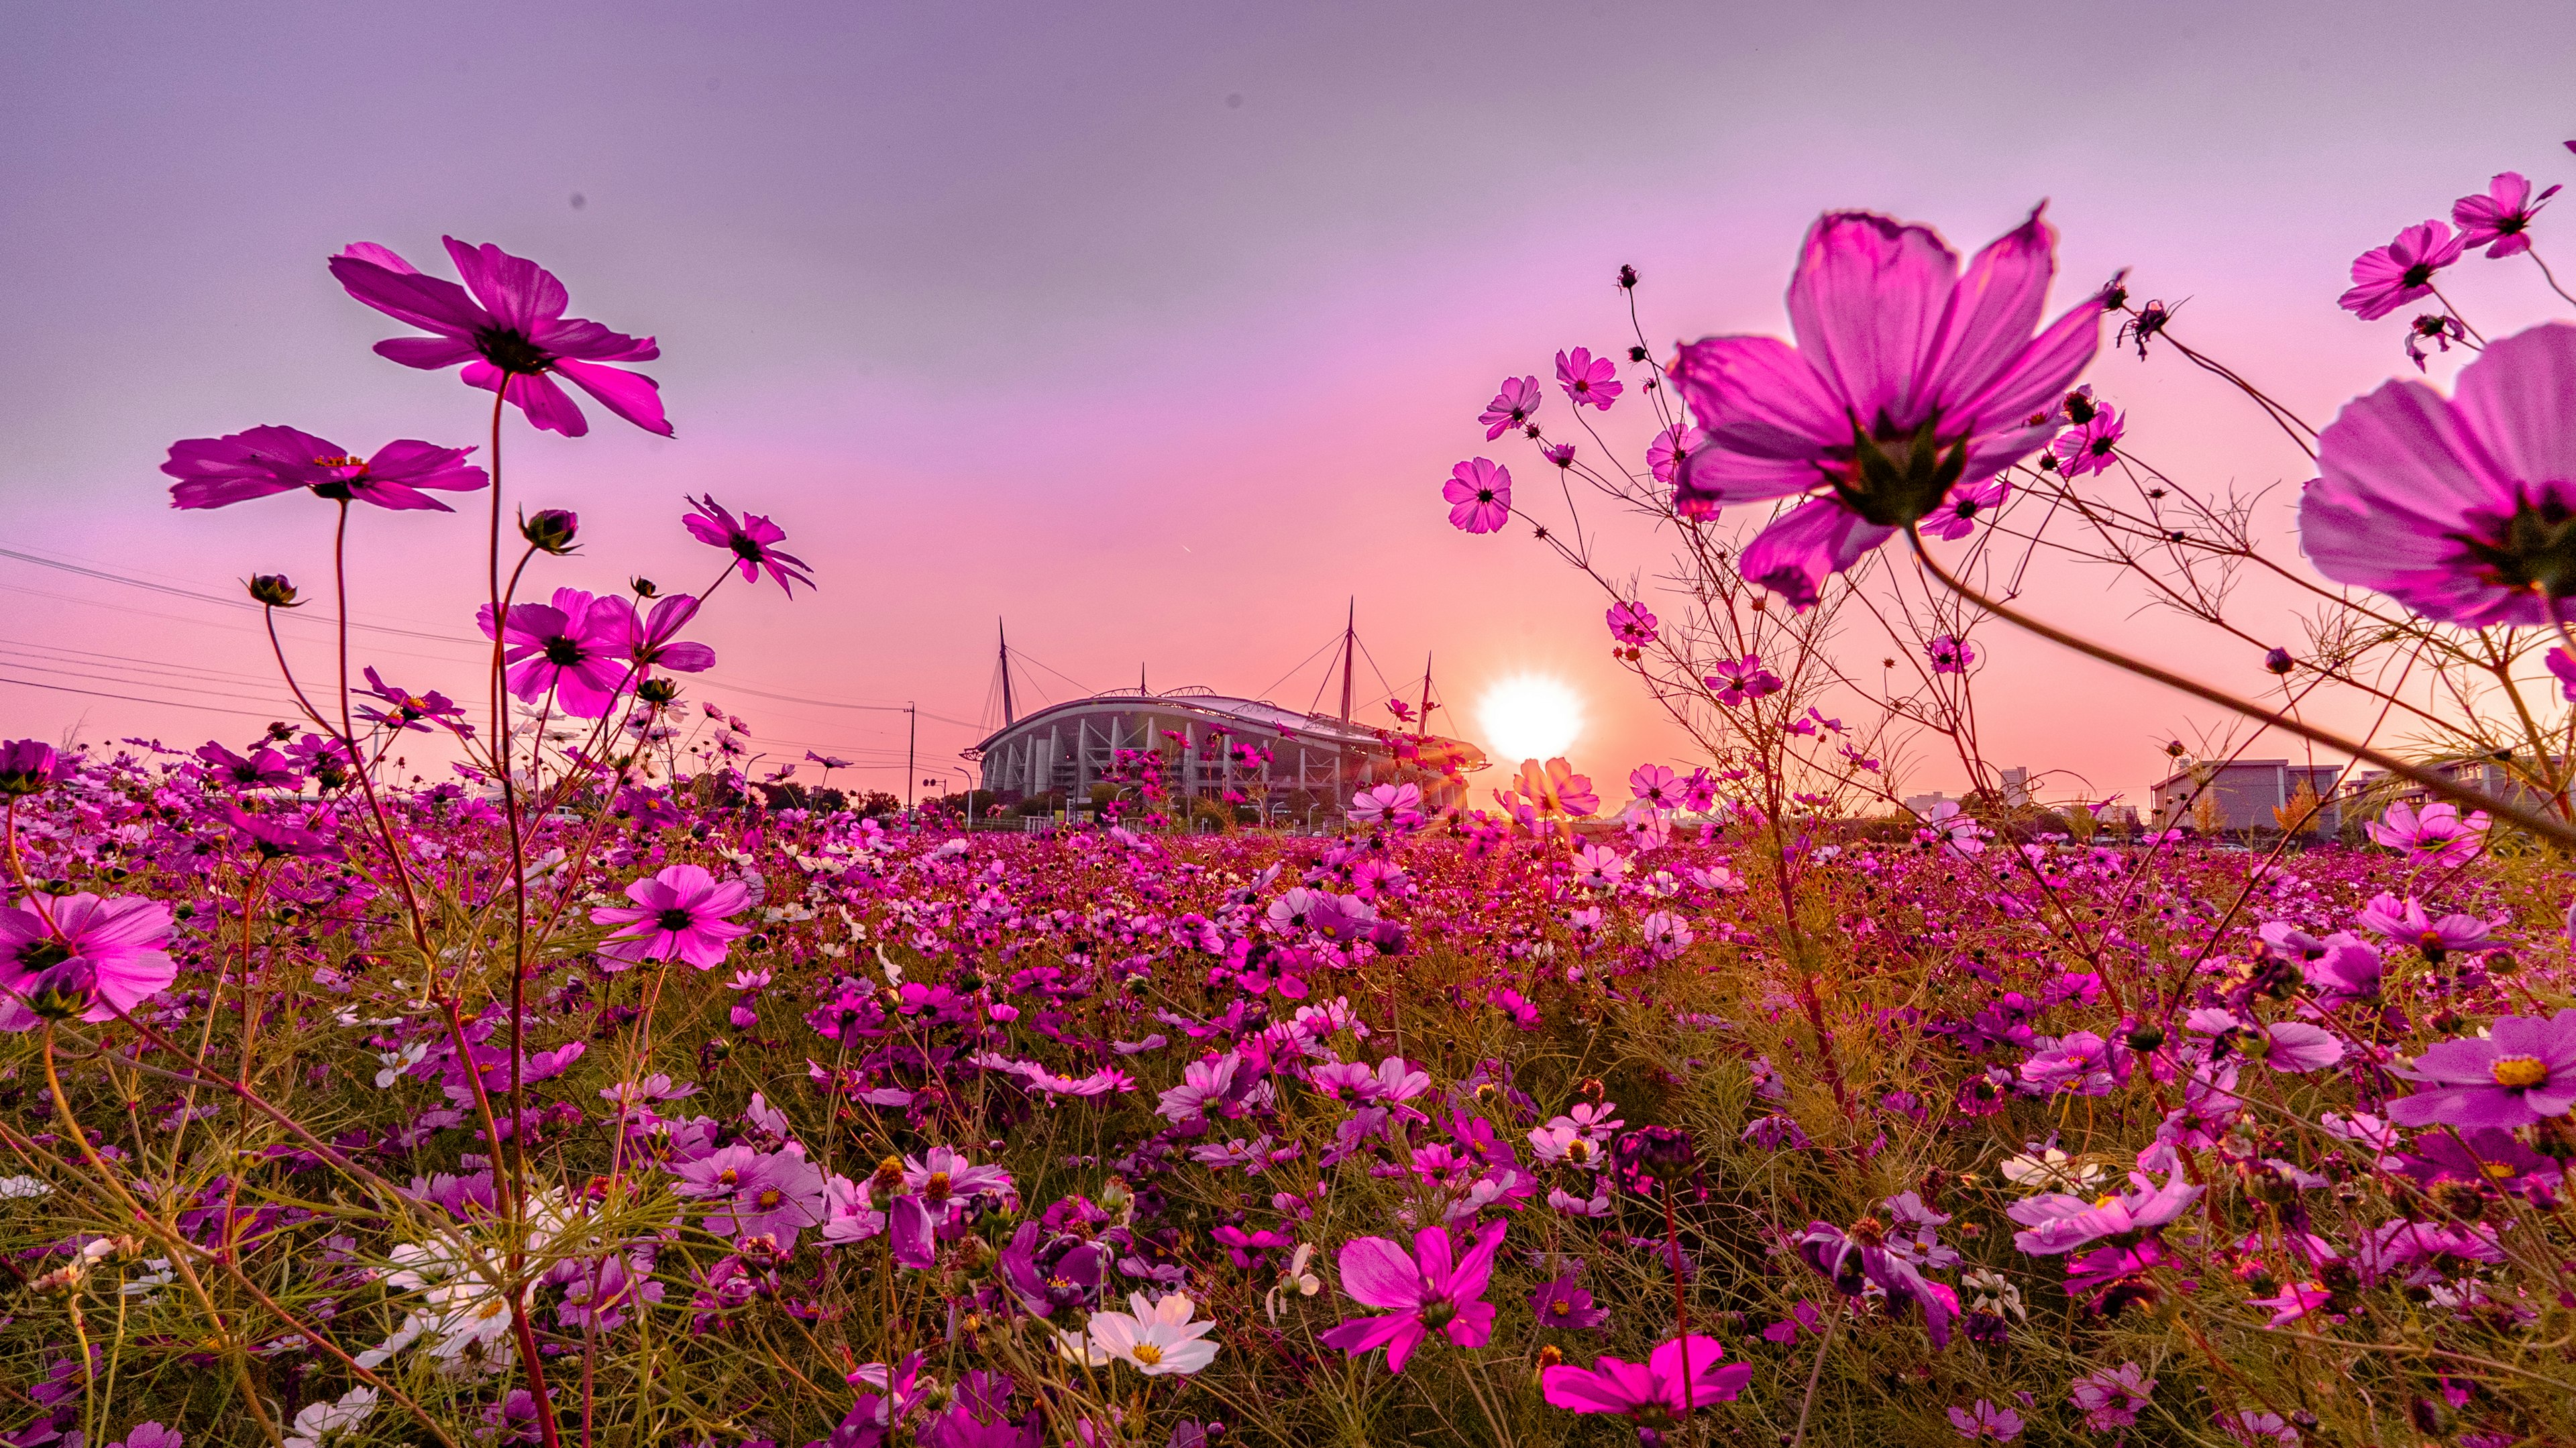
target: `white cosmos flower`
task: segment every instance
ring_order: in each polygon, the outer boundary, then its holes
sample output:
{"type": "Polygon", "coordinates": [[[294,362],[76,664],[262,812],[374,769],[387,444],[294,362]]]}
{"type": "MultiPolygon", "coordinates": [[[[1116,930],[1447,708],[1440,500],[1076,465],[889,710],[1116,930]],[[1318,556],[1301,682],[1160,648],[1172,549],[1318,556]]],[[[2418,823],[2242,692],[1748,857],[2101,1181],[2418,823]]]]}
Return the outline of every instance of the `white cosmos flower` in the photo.
{"type": "Polygon", "coordinates": [[[1138,1291],[1128,1296],[1134,1314],[1106,1311],[1092,1313],[1083,1332],[1063,1334],[1060,1346],[1067,1356],[1099,1365],[1113,1358],[1126,1362],[1148,1376],[1196,1373],[1211,1364],[1221,1344],[1203,1339],[1217,1325],[1211,1320],[1191,1321],[1195,1304],[1185,1293],[1168,1293],[1157,1301],[1138,1291]]]}
{"type": "Polygon", "coordinates": [[[338,1440],[375,1410],[378,1394],[373,1387],[359,1387],[343,1395],[335,1402],[310,1404],[297,1414],[284,1441],[284,1448],[318,1448],[338,1440]]]}

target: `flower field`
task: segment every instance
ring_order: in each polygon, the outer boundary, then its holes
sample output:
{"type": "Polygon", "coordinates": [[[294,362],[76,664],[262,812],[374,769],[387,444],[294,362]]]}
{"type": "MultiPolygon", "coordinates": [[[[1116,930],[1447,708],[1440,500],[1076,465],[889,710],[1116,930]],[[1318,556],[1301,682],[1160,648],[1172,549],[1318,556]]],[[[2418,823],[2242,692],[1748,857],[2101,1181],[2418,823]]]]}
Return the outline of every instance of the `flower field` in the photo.
{"type": "MultiPolygon", "coordinates": [[[[1851,211],[1816,222],[1788,287],[1794,339],[1711,336],[1655,361],[1622,269],[1635,350],[1557,354],[1558,392],[1509,378],[1478,423],[1563,474],[1563,511],[1540,513],[1493,459],[1461,461],[1442,494],[1465,533],[1529,526],[1540,553],[1601,582],[1609,646],[1697,752],[1608,782],[1535,758],[1445,810],[1433,775],[1352,789],[1327,834],[1188,833],[1164,752],[1121,757],[1127,796],[1036,833],[947,809],[887,813],[750,772],[713,648],[684,637],[710,601],[809,604],[818,581],[776,521],[698,496],[676,521],[708,551],[706,588],[599,595],[540,582],[582,535],[571,510],[503,511],[504,428],[586,434],[585,402],[667,437],[652,340],[568,316],[566,285],[524,257],[450,240],[451,282],[371,243],[330,260],[349,297],[412,329],[377,353],[491,394],[481,448],[400,439],[368,453],[277,424],[170,446],[176,507],[301,507],[336,534],[478,492],[490,509],[487,713],[350,656],[285,676],[301,716],[243,740],[0,745],[11,904],[0,908],[0,1444],[599,1445],[1212,1445],[2576,1442],[2576,1240],[2564,1211],[2576,1078],[2568,871],[2576,519],[2576,329],[2549,321],[2488,341],[2433,282],[2474,243],[2516,261],[2548,196],[2513,173],[2359,261],[2345,306],[2366,321],[2429,298],[2404,347],[2476,352],[2449,387],[2390,382],[2318,430],[2178,336],[2173,310],[2114,281],[2043,318],[2056,238],[2038,213],[1965,262],[1927,228],[1851,211]],[[2033,633],[2379,771],[2284,803],[2251,828],[2199,809],[2129,825],[2106,798],[2043,803],[2009,789],[1976,744],[1977,662],[2033,633]],[[2174,481],[2131,448],[2123,411],[2079,381],[2106,339],[2224,377],[2315,462],[2286,560],[2245,504],[2174,481]],[[2186,680],[2049,624],[2015,582],[2043,545],[2091,559],[2174,615],[2235,634],[2277,698],[2186,680]],[[1575,499],[1641,514],[1678,542],[1655,591],[1612,568],[1575,499]],[[1970,799],[1907,808],[1889,761],[1924,747],[1954,755],[1970,799]],[[2301,708],[2346,694],[2404,713],[2402,731],[2346,739],[2301,708]],[[2305,592],[2258,626],[2227,580],[2265,567],[2305,592]]],[[[2205,795],[2255,736],[2171,757],[2205,795]]],[[[247,584],[266,616],[323,601],[265,573],[247,584]]]]}

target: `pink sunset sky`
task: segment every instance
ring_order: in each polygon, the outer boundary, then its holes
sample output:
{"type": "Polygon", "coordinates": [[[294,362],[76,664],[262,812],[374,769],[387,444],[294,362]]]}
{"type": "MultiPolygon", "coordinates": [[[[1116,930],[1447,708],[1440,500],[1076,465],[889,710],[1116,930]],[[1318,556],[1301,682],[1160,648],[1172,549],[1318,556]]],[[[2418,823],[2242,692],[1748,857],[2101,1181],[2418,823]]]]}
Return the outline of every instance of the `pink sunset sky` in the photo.
{"type": "MultiPolygon", "coordinates": [[[[2564,71],[2576,20],[2566,5],[1965,5],[731,6],[624,4],[29,8],[16,12],[0,70],[7,348],[0,350],[0,734],[242,741],[286,707],[237,580],[282,570],[327,608],[330,509],[297,496],[177,514],[157,468],[170,441],[284,422],[367,451],[396,436],[479,444],[485,395],[373,357],[372,342],[405,331],[343,295],[322,263],[350,241],[380,241],[443,273],[442,232],[536,258],[568,281],[575,314],[659,339],[672,442],[605,417],[580,441],[510,431],[509,500],[581,513],[585,551],[535,573],[542,587],[703,586],[717,559],[678,527],[684,491],[774,517],[823,585],[811,596],[731,585],[696,630],[722,661],[692,692],[732,706],[777,757],[815,748],[861,758],[869,785],[901,788],[902,715],[840,706],[919,702],[924,776],[947,770],[988,719],[996,618],[1049,673],[1023,674],[1040,699],[1147,680],[1310,702],[1349,597],[1376,665],[1409,691],[1428,651],[1462,733],[1483,690],[1521,672],[1562,678],[1588,708],[1574,762],[1600,776],[1686,749],[1608,658],[1599,594],[1524,538],[1453,532],[1438,490],[1455,461],[1486,454],[1538,479],[1525,443],[1486,443],[1474,417],[1504,375],[1541,374],[1559,347],[1625,348],[1615,269],[1634,263],[1650,338],[1786,329],[1779,297],[1801,232],[1821,209],[1862,206],[1933,224],[1966,251],[2047,201],[2062,238],[2056,310],[2125,265],[2138,295],[2189,300],[2176,326],[2316,421],[2400,369],[2401,318],[2364,325],[2335,308],[2350,259],[2506,170],[2576,180],[2564,71]]],[[[2137,795],[2208,712],[1988,624],[1981,704],[1988,756],[2137,795]]],[[[481,497],[453,516],[361,512],[352,548],[358,657],[408,685],[476,698],[481,497]]],[[[2111,353],[2088,376],[2131,415],[2128,445],[2202,486],[2298,484],[2305,460],[2250,409],[2172,357],[2111,353]]],[[[2041,575],[2040,612],[2234,687],[2261,686],[2260,658],[2073,571],[2041,575]]],[[[2450,295],[2490,331],[2538,318],[2546,295],[2528,265],[2471,261],[2450,295]]],[[[308,615],[288,632],[299,666],[323,677],[327,629],[308,615]]],[[[1626,404],[1604,424],[1635,456],[1652,427],[1626,404]]],[[[1927,753],[1906,788],[1956,788],[1959,769],[1927,753]]],[[[1657,571],[1655,539],[1633,533],[1614,571],[1657,571]]]]}

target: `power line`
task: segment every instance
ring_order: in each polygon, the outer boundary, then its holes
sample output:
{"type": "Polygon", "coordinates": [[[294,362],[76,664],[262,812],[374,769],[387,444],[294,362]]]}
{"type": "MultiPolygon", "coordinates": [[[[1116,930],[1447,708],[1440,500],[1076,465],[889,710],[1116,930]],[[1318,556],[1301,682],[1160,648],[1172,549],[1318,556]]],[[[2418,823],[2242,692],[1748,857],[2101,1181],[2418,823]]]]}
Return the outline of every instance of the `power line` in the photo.
{"type": "Polygon", "coordinates": [[[0,683],[16,684],[21,686],[93,697],[192,709],[266,719],[274,717],[274,711],[255,712],[187,701],[151,698],[84,689],[0,676],[0,683]]]}

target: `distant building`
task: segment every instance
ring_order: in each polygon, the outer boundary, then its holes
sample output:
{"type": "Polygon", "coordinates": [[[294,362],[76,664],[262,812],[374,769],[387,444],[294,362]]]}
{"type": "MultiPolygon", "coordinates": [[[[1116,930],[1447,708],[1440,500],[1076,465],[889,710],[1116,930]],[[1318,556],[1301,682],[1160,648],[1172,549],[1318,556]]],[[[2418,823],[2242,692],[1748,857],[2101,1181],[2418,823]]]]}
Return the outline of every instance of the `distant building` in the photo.
{"type": "Polygon", "coordinates": [[[1159,771],[1166,796],[1220,799],[1229,792],[1269,802],[1274,811],[1314,806],[1338,813],[1359,790],[1380,782],[1417,782],[1433,808],[1456,803],[1463,790],[1445,779],[1442,766],[1454,763],[1462,773],[1487,767],[1483,752],[1468,742],[1436,736],[1389,735],[1330,715],[1300,713],[1269,702],[1225,696],[1193,686],[1159,693],[1125,689],[1055,705],[1019,718],[965,753],[981,765],[981,785],[1000,805],[1047,797],[1078,803],[1088,800],[1096,784],[1133,785],[1145,754],[1160,754],[1159,771]]]}
{"type": "Polygon", "coordinates": [[[2323,804],[2311,829],[2329,837],[2341,828],[2343,802],[2336,787],[2344,772],[2341,766],[2299,764],[2277,759],[2236,761],[2195,766],[2167,777],[2153,787],[2151,824],[2158,828],[2201,827],[2204,821],[2219,830],[2278,830],[2281,826],[2276,810],[2286,810],[2304,782],[2323,804]]]}
{"type": "Polygon", "coordinates": [[[1908,796],[1903,801],[1905,809],[1918,817],[1929,818],[1940,803],[1959,803],[1948,795],[1936,792],[1908,796]]]}

